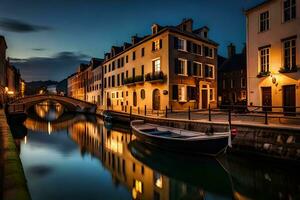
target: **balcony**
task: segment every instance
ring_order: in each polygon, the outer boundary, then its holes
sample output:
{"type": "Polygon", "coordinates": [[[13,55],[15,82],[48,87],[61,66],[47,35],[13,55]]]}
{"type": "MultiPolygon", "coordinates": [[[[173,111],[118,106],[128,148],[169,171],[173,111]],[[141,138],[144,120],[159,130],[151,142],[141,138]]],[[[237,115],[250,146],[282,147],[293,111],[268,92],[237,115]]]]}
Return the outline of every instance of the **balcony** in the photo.
{"type": "Polygon", "coordinates": [[[268,71],[262,71],[257,75],[257,79],[258,78],[266,77],[270,75],[270,72],[268,71]]]}
{"type": "Polygon", "coordinates": [[[294,67],[284,67],[280,68],[279,72],[282,73],[290,73],[297,72],[298,71],[298,67],[296,66],[292,66],[294,67]]]}
{"type": "Polygon", "coordinates": [[[141,76],[129,77],[124,79],[124,85],[129,85],[127,86],[141,83],[145,82],[144,81],[144,77],[140,75],[141,76]]]}
{"type": "Polygon", "coordinates": [[[151,73],[146,74],[145,79],[148,82],[163,82],[167,79],[167,75],[163,75],[165,74],[161,71],[157,72],[151,73]]]}

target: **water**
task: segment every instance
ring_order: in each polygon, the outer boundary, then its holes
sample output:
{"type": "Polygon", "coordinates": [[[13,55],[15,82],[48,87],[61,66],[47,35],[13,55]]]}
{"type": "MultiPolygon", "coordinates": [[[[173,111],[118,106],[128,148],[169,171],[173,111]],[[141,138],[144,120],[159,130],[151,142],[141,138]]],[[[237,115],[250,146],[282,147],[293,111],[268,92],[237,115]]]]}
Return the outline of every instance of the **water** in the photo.
{"type": "Polygon", "coordinates": [[[33,200],[75,199],[103,199],[107,200],[122,199],[205,199],[209,200],[220,199],[300,199],[300,185],[298,169],[290,166],[281,166],[252,161],[248,159],[232,156],[223,157],[217,160],[186,155],[182,156],[151,148],[139,142],[131,135],[126,126],[106,124],[98,118],[92,116],[63,114],[61,105],[45,102],[34,107],[24,123],[11,125],[15,140],[18,147],[29,189],[33,200]]]}

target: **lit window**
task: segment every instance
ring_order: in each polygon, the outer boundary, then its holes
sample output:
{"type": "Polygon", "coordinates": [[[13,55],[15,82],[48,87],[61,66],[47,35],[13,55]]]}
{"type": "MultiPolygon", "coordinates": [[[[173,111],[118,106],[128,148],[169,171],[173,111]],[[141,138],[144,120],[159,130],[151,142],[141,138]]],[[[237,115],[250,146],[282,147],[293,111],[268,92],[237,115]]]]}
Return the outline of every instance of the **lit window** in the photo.
{"type": "Polygon", "coordinates": [[[284,0],[283,3],[283,12],[284,22],[291,20],[291,19],[295,19],[296,17],[296,0],[284,0]]]}
{"type": "Polygon", "coordinates": [[[157,59],[153,61],[154,72],[160,72],[161,70],[160,59],[157,59]]]}
{"type": "Polygon", "coordinates": [[[177,74],[181,75],[185,75],[187,70],[186,71],[187,64],[187,60],[182,59],[178,59],[178,73],[177,74]]]}
{"type": "Polygon", "coordinates": [[[163,178],[161,174],[157,172],[154,172],[154,182],[156,187],[161,188],[163,187],[163,178]]]}
{"type": "Polygon", "coordinates": [[[186,51],[186,40],[178,38],[178,50],[181,50],[186,51]]]}
{"type": "Polygon", "coordinates": [[[209,91],[209,99],[210,101],[214,101],[214,91],[215,90],[211,89],[209,91]]]}
{"type": "Polygon", "coordinates": [[[186,87],[185,85],[178,85],[178,101],[186,101],[187,98],[186,87]]]}
{"type": "Polygon", "coordinates": [[[269,29],[269,12],[267,11],[260,14],[260,32],[261,32],[265,31],[269,29]]]}
{"type": "Polygon", "coordinates": [[[204,46],[204,53],[205,57],[212,58],[214,58],[213,48],[207,47],[209,46],[204,46]]]}
{"type": "Polygon", "coordinates": [[[290,70],[296,67],[296,41],[297,40],[294,39],[290,40],[284,41],[283,45],[284,51],[284,68],[290,70]]]}
{"type": "Polygon", "coordinates": [[[201,78],[202,74],[202,64],[197,62],[193,62],[193,70],[192,71],[194,76],[200,76],[201,78]]]}
{"type": "Polygon", "coordinates": [[[269,53],[270,49],[268,48],[263,48],[259,51],[260,53],[260,71],[263,72],[269,72],[269,53]]]}
{"type": "Polygon", "coordinates": [[[135,182],[134,187],[137,192],[142,193],[143,185],[141,181],[137,180],[135,180],[135,182]]]}
{"type": "Polygon", "coordinates": [[[156,40],[155,42],[154,40],[154,50],[159,50],[160,48],[160,40],[156,40]]]}

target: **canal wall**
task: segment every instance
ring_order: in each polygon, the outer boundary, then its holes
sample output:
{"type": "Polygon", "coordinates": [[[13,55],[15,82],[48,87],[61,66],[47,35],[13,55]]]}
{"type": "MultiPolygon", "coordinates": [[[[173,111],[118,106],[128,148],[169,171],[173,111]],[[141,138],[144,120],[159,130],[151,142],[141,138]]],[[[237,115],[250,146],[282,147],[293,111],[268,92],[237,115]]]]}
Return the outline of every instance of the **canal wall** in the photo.
{"type": "Polygon", "coordinates": [[[2,109],[0,109],[0,141],[1,141],[0,145],[1,175],[1,181],[2,199],[9,200],[30,200],[31,198],[27,186],[27,184],[22,165],[20,158],[9,127],[7,123],[7,119],[2,109]]]}
{"type": "MultiPolygon", "coordinates": [[[[229,152],[235,153],[250,154],[264,156],[273,159],[273,158],[300,162],[300,129],[294,127],[274,125],[254,124],[244,124],[240,122],[236,122],[232,121],[232,128],[236,129],[237,133],[232,142],[232,147],[229,152]]],[[[165,126],[202,132],[212,128],[217,132],[226,131],[228,130],[228,123],[224,122],[213,122],[202,120],[169,119],[164,118],[131,114],[131,120],[137,119],[144,120],[148,123],[153,123],[165,126]]],[[[113,111],[109,111],[110,115],[112,115],[115,120],[123,122],[130,122],[130,115],[126,113],[121,113],[113,111]]]]}

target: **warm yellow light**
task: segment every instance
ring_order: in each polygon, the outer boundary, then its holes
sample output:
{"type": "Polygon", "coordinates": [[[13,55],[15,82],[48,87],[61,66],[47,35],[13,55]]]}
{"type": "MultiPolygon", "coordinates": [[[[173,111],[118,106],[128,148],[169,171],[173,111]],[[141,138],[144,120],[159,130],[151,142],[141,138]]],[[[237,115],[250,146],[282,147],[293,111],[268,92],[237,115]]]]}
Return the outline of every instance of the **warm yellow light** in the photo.
{"type": "Polygon", "coordinates": [[[52,131],[51,123],[49,121],[48,123],[48,134],[50,135],[52,131]]]}
{"type": "Polygon", "coordinates": [[[27,144],[27,136],[25,136],[24,139],[24,144],[27,144]]]}
{"type": "Polygon", "coordinates": [[[159,177],[156,177],[155,184],[156,187],[161,188],[163,187],[162,177],[160,174],[159,177]]]}
{"type": "Polygon", "coordinates": [[[5,92],[8,92],[8,87],[5,87],[5,92]]]}
{"type": "Polygon", "coordinates": [[[138,180],[135,180],[135,187],[134,187],[137,192],[142,193],[142,182],[138,180]]]}
{"type": "Polygon", "coordinates": [[[123,154],[123,144],[120,142],[114,139],[108,139],[106,143],[106,147],[116,153],[123,154]]]}
{"type": "Polygon", "coordinates": [[[14,93],[14,91],[7,91],[8,94],[13,95],[14,93]]]}

